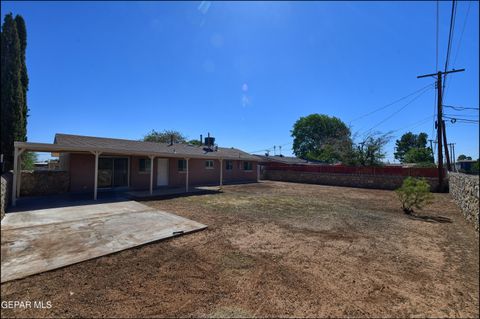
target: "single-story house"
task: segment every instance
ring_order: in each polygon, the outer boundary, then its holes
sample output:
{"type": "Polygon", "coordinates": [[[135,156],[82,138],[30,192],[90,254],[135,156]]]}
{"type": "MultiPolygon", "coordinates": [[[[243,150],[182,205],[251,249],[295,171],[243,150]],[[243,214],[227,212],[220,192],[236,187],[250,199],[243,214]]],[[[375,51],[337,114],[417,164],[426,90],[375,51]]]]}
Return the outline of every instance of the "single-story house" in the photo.
{"type": "Polygon", "coordinates": [[[192,185],[223,185],[223,183],[250,182],[258,181],[259,176],[258,167],[259,158],[235,148],[224,148],[213,145],[214,139],[209,137],[199,146],[190,144],[176,143],[161,143],[109,138],[62,134],[56,134],[53,143],[14,142],[14,175],[12,189],[12,202],[14,206],[19,193],[21,181],[20,166],[21,154],[26,151],[43,152],[51,152],[59,155],[61,168],[69,172],[70,180],[70,192],[93,192],[93,198],[97,199],[98,189],[119,188],[138,190],[149,190],[151,195],[155,188],[176,187],[185,187],[186,193],[192,185]]]}
{"type": "Polygon", "coordinates": [[[457,160],[455,164],[456,170],[459,171],[465,171],[469,172],[472,168],[472,165],[478,161],[474,160],[457,160]]]}
{"type": "Polygon", "coordinates": [[[280,155],[253,155],[259,158],[261,164],[265,164],[266,165],[269,163],[290,164],[325,164],[319,161],[314,161],[303,159],[296,157],[280,155]]]}

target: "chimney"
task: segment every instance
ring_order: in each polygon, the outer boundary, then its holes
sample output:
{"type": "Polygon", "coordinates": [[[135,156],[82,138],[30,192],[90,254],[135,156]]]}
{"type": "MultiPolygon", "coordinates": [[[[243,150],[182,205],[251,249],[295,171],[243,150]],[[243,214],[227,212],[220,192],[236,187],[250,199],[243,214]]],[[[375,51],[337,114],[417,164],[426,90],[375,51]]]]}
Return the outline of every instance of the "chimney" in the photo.
{"type": "Polygon", "coordinates": [[[203,145],[203,136],[204,135],[200,134],[200,145],[203,145]]]}
{"type": "Polygon", "coordinates": [[[172,133],[170,136],[170,145],[173,145],[174,141],[174,137],[172,133]]]}

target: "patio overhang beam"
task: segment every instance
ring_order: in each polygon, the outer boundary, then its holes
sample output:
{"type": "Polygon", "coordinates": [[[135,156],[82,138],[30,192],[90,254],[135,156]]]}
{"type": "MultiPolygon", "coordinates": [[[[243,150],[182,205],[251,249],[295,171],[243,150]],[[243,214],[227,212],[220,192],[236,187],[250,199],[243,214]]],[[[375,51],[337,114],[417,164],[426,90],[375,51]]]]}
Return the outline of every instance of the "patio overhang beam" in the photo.
{"type": "MultiPolygon", "coordinates": [[[[100,152],[104,154],[124,155],[148,157],[151,156],[160,157],[185,159],[187,155],[191,159],[217,159],[221,158],[225,160],[237,160],[258,162],[260,160],[254,157],[240,156],[206,156],[176,152],[169,152],[133,151],[121,149],[117,149],[96,147],[74,146],[69,146],[45,143],[19,142],[15,142],[15,147],[27,150],[27,151],[42,152],[72,153],[77,152],[83,152],[87,153],[100,152]]],[[[212,152],[208,154],[215,153],[212,152]]]]}

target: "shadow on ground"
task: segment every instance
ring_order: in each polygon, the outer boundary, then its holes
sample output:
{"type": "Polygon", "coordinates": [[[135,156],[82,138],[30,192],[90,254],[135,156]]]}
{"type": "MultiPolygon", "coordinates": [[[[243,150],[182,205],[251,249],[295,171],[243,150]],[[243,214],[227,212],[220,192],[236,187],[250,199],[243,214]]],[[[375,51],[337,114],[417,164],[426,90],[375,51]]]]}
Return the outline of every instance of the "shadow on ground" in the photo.
{"type": "Polygon", "coordinates": [[[447,217],[440,216],[420,215],[408,215],[408,217],[409,219],[425,221],[425,222],[438,223],[452,223],[452,219],[451,219],[447,217]]]}

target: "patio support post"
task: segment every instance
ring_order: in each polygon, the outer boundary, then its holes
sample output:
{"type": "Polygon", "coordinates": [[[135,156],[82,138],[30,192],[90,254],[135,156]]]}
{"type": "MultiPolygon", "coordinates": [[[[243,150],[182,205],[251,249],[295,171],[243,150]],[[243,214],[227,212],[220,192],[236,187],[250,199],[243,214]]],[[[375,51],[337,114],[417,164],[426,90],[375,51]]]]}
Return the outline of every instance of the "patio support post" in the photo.
{"type": "Polygon", "coordinates": [[[186,192],[190,191],[189,190],[189,158],[184,159],[186,160],[186,192]]]}
{"type": "Polygon", "coordinates": [[[21,183],[21,179],[22,163],[22,159],[20,155],[26,150],[24,149],[19,149],[18,158],[18,173],[16,191],[16,198],[18,198],[20,197],[21,183]]]}
{"type": "Polygon", "coordinates": [[[97,200],[97,196],[98,180],[98,167],[99,155],[102,153],[98,151],[95,151],[91,153],[95,155],[95,165],[94,182],[94,200],[97,200]]]}
{"type": "Polygon", "coordinates": [[[153,193],[153,177],[154,161],[154,156],[149,156],[150,160],[151,167],[150,168],[150,195],[154,194],[153,193]]]}
{"type": "Polygon", "coordinates": [[[223,159],[219,159],[220,165],[220,187],[224,186],[223,185],[223,159]]]}
{"type": "Polygon", "coordinates": [[[12,184],[12,206],[16,206],[17,192],[19,196],[19,175],[21,175],[21,168],[20,155],[23,153],[24,149],[18,149],[16,146],[14,149],[14,162],[12,184]]]}
{"type": "Polygon", "coordinates": [[[260,166],[258,162],[256,163],[257,169],[257,182],[261,181],[260,180],[260,166]]]}

